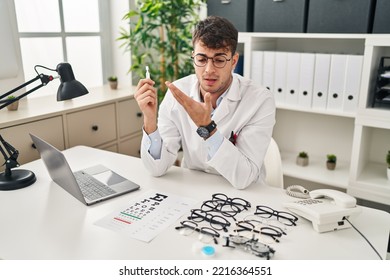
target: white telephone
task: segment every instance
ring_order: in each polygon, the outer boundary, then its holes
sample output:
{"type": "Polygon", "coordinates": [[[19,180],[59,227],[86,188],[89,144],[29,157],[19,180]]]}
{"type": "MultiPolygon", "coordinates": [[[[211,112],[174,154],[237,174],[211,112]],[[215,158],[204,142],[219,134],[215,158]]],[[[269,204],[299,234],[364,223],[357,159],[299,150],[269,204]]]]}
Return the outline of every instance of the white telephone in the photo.
{"type": "Polygon", "coordinates": [[[345,218],[349,219],[361,212],[361,208],[356,205],[356,199],[348,194],[338,191],[330,189],[317,189],[319,190],[314,190],[309,193],[310,198],[286,203],[283,205],[292,212],[311,221],[315,230],[319,232],[333,231],[352,227],[345,219],[345,218]]]}

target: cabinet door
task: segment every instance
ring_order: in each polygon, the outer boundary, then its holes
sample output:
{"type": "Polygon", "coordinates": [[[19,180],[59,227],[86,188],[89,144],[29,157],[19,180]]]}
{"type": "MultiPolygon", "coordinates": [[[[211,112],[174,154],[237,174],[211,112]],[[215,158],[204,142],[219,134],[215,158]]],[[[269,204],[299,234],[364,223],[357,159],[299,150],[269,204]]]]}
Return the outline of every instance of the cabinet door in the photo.
{"type": "Polygon", "coordinates": [[[139,135],[123,141],[121,143],[120,141],[119,151],[120,153],[136,157],[140,157],[140,148],[142,136],[142,134],[139,135]]]}
{"type": "MultiPolygon", "coordinates": [[[[19,164],[27,163],[36,159],[40,158],[40,157],[37,151],[33,146],[33,143],[28,133],[34,134],[48,142],[60,150],[63,150],[65,146],[64,141],[62,118],[61,116],[51,118],[37,121],[14,126],[6,128],[0,130],[0,133],[4,139],[6,141],[19,151],[19,155],[18,160],[19,164]]],[[[4,169],[2,166],[2,170],[4,169]]]]}
{"type": "Polygon", "coordinates": [[[84,145],[94,147],[116,140],[115,104],[112,104],[102,106],[77,112],[71,113],[66,116],[68,124],[69,146],[72,147],[78,145],[84,145]]]}
{"type": "Polygon", "coordinates": [[[119,136],[122,137],[130,135],[134,133],[142,131],[143,121],[143,116],[141,111],[139,108],[137,103],[135,99],[130,99],[123,101],[119,102],[118,106],[119,126],[119,136]]]}

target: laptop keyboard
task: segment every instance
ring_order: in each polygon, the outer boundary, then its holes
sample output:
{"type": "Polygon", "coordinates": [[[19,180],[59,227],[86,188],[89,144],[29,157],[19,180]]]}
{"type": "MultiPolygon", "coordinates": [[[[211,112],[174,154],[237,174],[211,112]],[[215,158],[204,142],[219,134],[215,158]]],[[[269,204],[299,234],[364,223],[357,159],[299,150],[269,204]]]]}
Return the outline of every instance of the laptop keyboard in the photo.
{"type": "Polygon", "coordinates": [[[88,174],[85,173],[81,171],[74,173],[77,181],[84,196],[85,197],[92,201],[96,199],[110,195],[116,193],[113,189],[105,185],[94,178],[88,174]]]}

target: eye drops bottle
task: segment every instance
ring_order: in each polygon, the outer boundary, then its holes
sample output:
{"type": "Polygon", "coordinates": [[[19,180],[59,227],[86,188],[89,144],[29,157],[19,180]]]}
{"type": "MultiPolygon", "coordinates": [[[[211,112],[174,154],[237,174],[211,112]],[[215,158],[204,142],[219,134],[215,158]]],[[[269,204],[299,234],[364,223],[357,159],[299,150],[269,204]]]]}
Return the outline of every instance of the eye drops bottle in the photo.
{"type": "Polygon", "coordinates": [[[145,75],[147,79],[150,79],[150,75],[149,68],[150,67],[146,66],[146,74],[145,75]]]}

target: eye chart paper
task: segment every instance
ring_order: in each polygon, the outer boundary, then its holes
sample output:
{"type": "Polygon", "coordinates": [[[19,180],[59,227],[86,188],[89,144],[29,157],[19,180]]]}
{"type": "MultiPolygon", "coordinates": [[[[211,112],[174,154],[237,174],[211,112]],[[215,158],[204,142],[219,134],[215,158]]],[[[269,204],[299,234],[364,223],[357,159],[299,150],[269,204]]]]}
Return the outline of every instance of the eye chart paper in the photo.
{"type": "Polygon", "coordinates": [[[141,195],[126,206],[97,221],[95,225],[124,234],[126,234],[131,237],[145,242],[149,242],[165,229],[175,222],[184,214],[188,212],[197,201],[193,199],[171,194],[164,193],[151,190],[141,195]]]}

